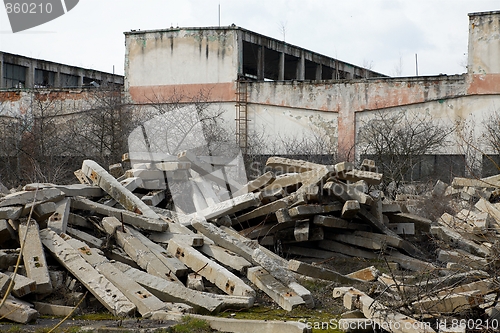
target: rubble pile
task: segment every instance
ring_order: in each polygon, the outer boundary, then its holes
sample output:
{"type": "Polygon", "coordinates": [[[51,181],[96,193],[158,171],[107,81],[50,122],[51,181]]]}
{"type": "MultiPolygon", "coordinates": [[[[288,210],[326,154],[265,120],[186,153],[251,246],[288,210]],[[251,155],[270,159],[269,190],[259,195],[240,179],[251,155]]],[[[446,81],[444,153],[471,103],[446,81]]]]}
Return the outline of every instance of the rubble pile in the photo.
{"type": "MultiPolygon", "coordinates": [[[[268,158],[267,167],[271,170],[241,187],[213,163],[183,151],[176,160],[161,159],[132,165],[132,169],[124,171],[120,163],[107,169],[88,159],[75,174],[81,183],[72,185],[30,184],[16,192],[0,187],[0,291],[5,298],[0,309],[0,316],[22,324],[32,321],[40,314],[68,316],[85,294],[87,305],[101,305],[117,317],[139,316],[160,320],[180,318],[186,313],[206,319],[214,329],[243,333],[249,322],[206,316],[228,309],[245,309],[253,306],[257,290],[261,290],[283,309],[290,310],[301,306],[314,309],[315,298],[301,283],[304,277],[332,281],[336,286],[331,299],[341,298],[348,311],[341,317],[344,322],[379,326],[391,332],[432,332],[442,328],[444,318],[462,318],[467,314],[492,321],[500,319],[499,286],[495,271],[500,265],[500,205],[494,202],[499,195],[500,175],[481,179],[456,178],[450,187],[439,180],[432,192],[421,196],[400,196],[393,202],[376,189],[383,179],[373,161],[365,160],[357,170],[350,162],[326,165],[276,157],[268,158]],[[346,275],[313,263],[350,257],[385,260],[388,269],[383,273],[372,266],[346,275]],[[415,204],[452,198],[462,208],[455,215],[445,213],[435,222],[415,214],[415,204]],[[191,191],[182,194],[189,197],[196,212],[188,214],[180,208],[173,210],[169,188],[176,187],[175,181],[191,183],[191,191]]],[[[252,321],[256,329],[267,331],[290,330],[299,332],[311,330],[305,323],[252,321]]]]}

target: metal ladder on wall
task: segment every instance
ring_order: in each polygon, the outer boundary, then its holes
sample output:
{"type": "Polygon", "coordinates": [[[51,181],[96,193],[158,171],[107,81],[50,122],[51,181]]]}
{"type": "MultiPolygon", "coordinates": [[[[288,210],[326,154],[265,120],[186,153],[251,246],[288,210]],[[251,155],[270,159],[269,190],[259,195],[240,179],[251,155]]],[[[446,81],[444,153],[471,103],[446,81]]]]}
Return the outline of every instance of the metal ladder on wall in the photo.
{"type": "Polygon", "coordinates": [[[247,82],[242,78],[237,79],[236,100],[236,113],[237,131],[236,136],[237,142],[243,154],[246,154],[248,146],[248,112],[247,114],[248,97],[247,82]]]}

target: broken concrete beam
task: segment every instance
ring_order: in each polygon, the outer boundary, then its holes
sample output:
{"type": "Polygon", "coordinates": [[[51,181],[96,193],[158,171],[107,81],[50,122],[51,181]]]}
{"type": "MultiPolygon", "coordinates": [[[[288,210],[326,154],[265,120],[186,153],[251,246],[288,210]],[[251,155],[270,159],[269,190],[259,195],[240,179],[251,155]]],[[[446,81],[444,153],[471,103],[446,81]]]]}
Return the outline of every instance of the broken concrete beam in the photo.
{"type": "Polygon", "coordinates": [[[354,231],[354,235],[366,238],[372,239],[380,243],[382,246],[387,245],[395,248],[402,249],[403,249],[403,243],[401,238],[397,238],[392,236],[364,231],[354,231]]]}
{"type": "MultiPolygon", "coordinates": [[[[74,309],[74,307],[69,306],[57,305],[48,303],[40,302],[33,302],[35,310],[39,312],[38,313],[42,315],[55,316],[59,316],[64,317],[72,313],[74,309]]],[[[82,311],[77,310],[76,313],[77,314],[82,311]]]]}
{"type": "Polygon", "coordinates": [[[370,185],[378,185],[382,182],[383,174],[374,172],[367,171],[363,171],[354,169],[355,170],[348,171],[344,173],[340,173],[336,176],[340,179],[341,179],[352,182],[356,182],[360,180],[364,180],[365,181],[370,185]]]}
{"type": "Polygon", "coordinates": [[[356,308],[361,310],[366,318],[371,319],[375,327],[386,328],[393,333],[436,333],[431,327],[430,323],[420,322],[412,318],[392,310],[388,308],[381,303],[375,300],[364,293],[354,288],[344,289],[339,291],[339,288],[334,288],[334,295],[339,294],[343,294],[344,306],[349,309],[353,309],[356,308]]]}
{"type": "Polygon", "coordinates": [[[294,232],[294,236],[295,240],[299,242],[306,241],[309,239],[309,231],[310,233],[309,225],[309,221],[297,221],[295,225],[294,232]]]}
{"type": "Polygon", "coordinates": [[[302,205],[295,207],[289,209],[288,212],[291,217],[298,218],[303,218],[313,216],[319,214],[325,214],[333,212],[340,212],[343,206],[340,202],[337,202],[326,205],[316,205],[310,204],[306,205],[302,205]]]}
{"type": "Polygon", "coordinates": [[[412,309],[418,313],[458,313],[462,311],[468,310],[482,303],[484,299],[482,295],[478,295],[473,291],[471,292],[467,292],[452,294],[447,294],[443,296],[429,296],[412,303],[412,309]]]}
{"type": "Polygon", "coordinates": [[[239,255],[247,260],[251,262],[252,258],[253,250],[238,239],[230,235],[222,229],[201,219],[194,219],[191,224],[196,230],[212,240],[216,244],[239,255]]]}
{"type": "Polygon", "coordinates": [[[69,185],[54,185],[53,187],[61,191],[68,197],[82,196],[89,198],[98,198],[104,196],[105,192],[98,186],[94,185],[80,184],[71,184],[69,185]]]}
{"type": "Polygon", "coordinates": [[[236,192],[237,190],[241,188],[241,184],[240,184],[226,175],[223,169],[215,169],[212,165],[205,162],[198,158],[193,152],[189,151],[182,151],[177,156],[180,161],[189,162],[191,163],[191,169],[198,173],[202,177],[209,180],[213,181],[224,188],[229,185],[232,193],[236,192]]]}
{"type": "Polygon", "coordinates": [[[0,199],[0,207],[12,206],[19,205],[26,205],[35,202],[58,201],[64,197],[64,193],[58,189],[52,188],[43,188],[38,190],[32,191],[21,191],[10,194],[0,199]]]}
{"type": "Polygon", "coordinates": [[[474,242],[464,238],[462,235],[455,231],[450,228],[443,226],[431,226],[431,234],[446,242],[451,246],[461,248],[473,254],[483,257],[485,257],[490,254],[490,250],[486,247],[475,243],[474,242]]]}
{"type": "Polygon", "coordinates": [[[319,279],[333,281],[345,284],[350,284],[360,282],[359,280],[345,276],[335,271],[312,265],[292,259],[289,262],[287,268],[292,271],[303,275],[319,279]]]}
{"type": "Polygon", "coordinates": [[[88,263],[111,282],[116,287],[136,306],[139,313],[144,316],[148,313],[159,310],[164,309],[165,305],[162,301],[153,295],[143,287],[139,285],[135,280],[123,275],[121,271],[111,264],[107,258],[99,254],[99,250],[90,248],[84,243],[75,239],[66,239],[66,242],[76,250],[85,260],[88,263]]]}
{"type": "Polygon", "coordinates": [[[292,159],[274,156],[275,157],[269,157],[266,163],[266,166],[274,169],[280,171],[280,173],[290,173],[295,172],[300,173],[317,169],[325,166],[322,165],[302,160],[292,159]]]}
{"type": "Polygon", "coordinates": [[[347,244],[353,245],[367,249],[376,250],[381,250],[383,247],[382,242],[376,239],[363,237],[363,236],[351,234],[342,234],[330,234],[326,237],[329,239],[347,244]]]}
{"type": "MultiPolygon", "coordinates": [[[[475,207],[481,211],[483,212],[487,212],[494,220],[496,225],[500,224],[500,209],[499,209],[488,201],[483,198],[482,198],[476,203],[475,207]]],[[[497,230],[498,230],[498,226],[495,226],[497,230]]]]}
{"type": "Polygon", "coordinates": [[[440,270],[438,267],[430,263],[408,256],[403,254],[398,251],[394,250],[395,251],[390,251],[386,257],[389,262],[395,262],[405,269],[413,271],[426,272],[436,272],[440,270]]]}
{"type": "MultiPolygon", "coordinates": [[[[117,243],[138,265],[149,273],[174,282],[180,283],[176,275],[177,269],[180,270],[179,274],[186,273],[186,269],[184,265],[176,265],[177,259],[174,264],[170,265],[170,261],[162,253],[155,249],[155,246],[159,246],[148,239],[139,232],[131,227],[123,227],[117,219],[112,217],[102,219],[102,223],[107,233],[115,237],[117,243]],[[173,266],[173,271],[169,266],[173,266]]],[[[164,249],[160,247],[162,251],[164,249]]]]}
{"type": "Polygon", "coordinates": [[[276,177],[275,176],[273,172],[269,171],[268,171],[254,180],[253,180],[249,182],[234,193],[234,196],[237,196],[251,192],[254,192],[268,185],[274,181],[276,177]]]}
{"type": "Polygon", "coordinates": [[[398,235],[415,235],[415,227],[414,223],[391,223],[387,224],[388,228],[398,235]]]}
{"type": "Polygon", "coordinates": [[[247,285],[240,279],[223,267],[203,255],[193,248],[185,244],[171,240],[169,243],[167,250],[172,256],[174,256],[194,271],[203,276],[223,291],[230,295],[245,296],[255,297],[255,291],[247,285]]]}
{"type": "Polygon", "coordinates": [[[151,218],[121,209],[114,208],[101,204],[92,201],[82,197],[75,197],[71,202],[71,207],[74,209],[78,209],[92,211],[103,215],[117,218],[123,223],[132,225],[144,229],[154,231],[166,231],[168,228],[168,224],[159,218],[151,218]]]}
{"type": "Polygon", "coordinates": [[[4,269],[5,270],[12,266],[16,265],[17,259],[19,255],[19,250],[13,250],[3,249],[5,250],[0,250],[0,269],[4,269]]]}
{"type": "Polygon", "coordinates": [[[498,181],[495,181],[495,178],[474,179],[468,178],[455,177],[452,182],[451,186],[455,188],[468,187],[489,188],[491,188],[500,187],[498,181]]]}
{"type": "MultiPolygon", "coordinates": [[[[271,235],[275,233],[284,229],[291,228],[295,226],[295,221],[291,220],[293,221],[288,222],[278,223],[277,224],[273,223],[263,224],[247,228],[240,231],[239,230],[239,234],[249,239],[255,239],[259,237],[263,237],[267,235],[271,235]]],[[[288,211],[287,209],[283,209],[283,211],[288,211]]]]}
{"type": "Polygon", "coordinates": [[[20,242],[25,242],[23,253],[23,260],[27,275],[31,279],[36,281],[37,288],[36,293],[43,294],[52,292],[52,287],[48,269],[44,252],[40,238],[38,224],[33,220],[29,222],[24,222],[19,225],[19,236],[20,242]]]}
{"type": "Polygon", "coordinates": [[[215,259],[220,263],[227,267],[229,267],[243,274],[246,274],[247,269],[253,265],[248,261],[242,257],[220,246],[214,245],[205,244],[199,248],[199,251],[210,257],[215,259]]]}
{"type": "Polygon", "coordinates": [[[136,196],[128,190],[104,169],[94,161],[90,160],[85,160],[82,165],[82,171],[97,185],[98,185],[126,209],[133,212],[148,218],[155,219],[159,219],[158,215],[152,211],[149,207],[136,196]]]}
{"type": "Polygon", "coordinates": [[[343,219],[336,217],[332,216],[328,216],[316,215],[313,220],[313,224],[321,226],[331,228],[347,229],[352,230],[356,230],[363,226],[362,225],[355,223],[349,222],[343,219]]]}
{"type": "Polygon", "coordinates": [[[218,295],[213,293],[201,292],[189,289],[179,284],[170,282],[161,278],[154,276],[140,270],[132,268],[126,265],[119,263],[112,264],[127,276],[131,278],[143,286],[156,296],[165,302],[181,302],[192,306],[196,309],[215,313],[227,309],[250,308],[253,304],[254,297],[218,295]]]}
{"type": "Polygon", "coordinates": [[[0,309],[0,317],[19,323],[25,324],[37,319],[39,314],[35,309],[32,309],[30,304],[26,302],[22,301],[11,296],[9,296],[3,305],[0,309]]]}
{"type": "Polygon", "coordinates": [[[71,198],[65,198],[57,203],[55,209],[54,213],[48,218],[47,222],[47,226],[58,233],[65,233],[66,231],[69,215],[71,203],[71,198]]]}
{"type": "Polygon", "coordinates": [[[243,214],[239,216],[233,221],[233,225],[266,215],[273,213],[279,209],[283,208],[287,208],[295,202],[297,196],[291,195],[286,197],[269,203],[265,205],[259,207],[247,213],[243,214]]]}
{"type": "MultiPolygon", "coordinates": [[[[244,333],[311,333],[311,328],[305,323],[294,321],[262,320],[254,320],[236,319],[199,315],[193,314],[195,315],[189,315],[189,317],[207,322],[212,330],[219,332],[244,333]]],[[[184,315],[171,312],[159,311],[152,314],[151,319],[156,320],[165,321],[167,320],[181,322],[184,315]]]]}
{"type": "Polygon", "coordinates": [[[434,186],[432,191],[432,195],[435,197],[443,197],[445,194],[448,187],[448,184],[447,184],[440,180],[438,180],[434,186]]]}
{"type": "Polygon", "coordinates": [[[112,283],[85,261],[79,252],[77,251],[53,231],[48,229],[45,229],[40,232],[40,238],[44,245],[58,261],[62,265],[88,289],[108,310],[116,316],[128,316],[133,314],[136,310],[136,306],[128,300],[126,296],[112,284],[112,283]]]}
{"type": "Polygon", "coordinates": [[[260,193],[248,193],[229,200],[224,201],[192,214],[199,216],[201,216],[208,220],[212,220],[225,215],[232,214],[241,210],[254,206],[258,206],[260,203],[260,193]]]}
{"type": "MultiPolygon", "coordinates": [[[[12,289],[12,295],[19,298],[23,297],[28,294],[36,292],[36,281],[22,275],[18,274],[14,276],[13,272],[6,271],[4,274],[8,276],[12,279],[13,277],[15,283],[12,289]]],[[[3,288],[2,293],[3,295],[3,288]]],[[[0,282],[1,285],[1,279],[0,282]]]]}
{"type": "Polygon", "coordinates": [[[10,219],[14,220],[19,219],[23,211],[23,206],[9,206],[5,207],[0,207],[0,219],[10,219]]]}
{"type": "Polygon", "coordinates": [[[81,184],[86,185],[90,185],[91,183],[87,176],[83,173],[81,169],[77,169],[79,170],[75,170],[74,173],[75,177],[78,179],[81,184]]]}
{"type": "Polygon", "coordinates": [[[339,253],[313,248],[302,247],[289,245],[290,246],[283,246],[283,252],[292,255],[298,255],[303,257],[314,258],[326,259],[337,258],[347,258],[348,256],[339,253]]]}
{"type": "Polygon", "coordinates": [[[438,261],[446,263],[449,262],[458,263],[476,269],[483,269],[488,266],[488,261],[485,259],[471,254],[465,251],[451,251],[440,249],[438,252],[438,261]]]}
{"type": "Polygon", "coordinates": [[[105,244],[102,240],[80,230],[69,227],[67,227],[67,229],[66,233],[71,236],[79,240],[84,242],[90,246],[96,248],[100,248],[105,244]]]}
{"type": "Polygon", "coordinates": [[[376,281],[381,274],[380,271],[373,266],[372,266],[347,274],[347,277],[353,279],[361,280],[367,282],[371,282],[376,281]]]}
{"type": "MultiPolygon", "coordinates": [[[[214,190],[211,182],[199,177],[192,177],[191,179],[193,187],[194,188],[192,189],[197,188],[203,197],[207,205],[210,206],[217,204],[221,201],[217,195],[214,190]]],[[[234,198],[237,195],[233,195],[234,198]]]]}
{"type": "Polygon", "coordinates": [[[416,231],[420,233],[427,233],[430,231],[430,227],[432,223],[432,221],[428,219],[414,214],[408,213],[396,213],[394,214],[388,214],[389,219],[390,223],[414,223],[416,231]]]}
{"type": "Polygon", "coordinates": [[[344,204],[341,211],[341,217],[345,219],[350,219],[354,218],[359,211],[360,209],[360,203],[356,200],[346,200],[344,204]]]}
{"type": "MultiPolygon", "coordinates": [[[[369,259],[374,259],[378,257],[378,256],[375,252],[363,250],[349,245],[334,241],[330,240],[323,240],[318,242],[318,246],[323,249],[334,252],[345,254],[353,257],[357,257],[369,259]]],[[[328,238],[328,234],[326,237],[328,238]]]]}
{"type": "Polygon", "coordinates": [[[124,169],[121,163],[117,163],[115,164],[109,165],[109,172],[114,178],[118,178],[121,177],[124,173],[124,169]]]}
{"type": "Polygon", "coordinates": [[[156,206],[162,201],[165,199],[165,190],[157,190],[159,191],[154,191],[150,192],[141,198],[142,201],[146,204],[150,206],[156,206]]]}
{"type": "Polygon", "coordinates": [[[11,284],[11,279],[10,275],[5,274],[1,272],[0,273],[0,294],[1,296],[5,295],[5,294],[8,289],[10,282],[11,284]]]}
{"type": "Polygon", "coordinates": [[[196,247],[200,247],[204,245],[204,237],[200,235],[192,234],[175,233],[170,231],[165,232],[154,232],[149,235],[149,239],[153,241],[158,243],[167,244],[172,239],[176,239],[191,246],[196,247]]]}
{"type": "Polygon", "coordinates": [[[72,226],[76,226],[91,230],[94,228],[93,224],[89,222],[86,218],[82,216],[77,214],[69,213],[68,216],[68,224],[72,226]]]}
{"type": "Polygon", "coordinates": [[[294,308],[305,303],[303,299],[294,291],[277,280],[268,272],[263,268],[259,266],[248,268],[247,278],[255,285],[269,296],[280,306],[285,310],[290,311],[294,308]]]}
{"type": "Polygon", "coordinates": [[[270,274],[277,279],[296,292],[296,294],[304,300],[306,307],[310,308],[314,308],[314,301],[310,292],[305,288],[299,284],[297,282],[292,272],[288,269],[288,265],[284,266],[281,266],[281,261],[277,260],[269,256],[258,248],[254,250],[254,252],[252,256],[253,262],[258,264],[270,274]]]}

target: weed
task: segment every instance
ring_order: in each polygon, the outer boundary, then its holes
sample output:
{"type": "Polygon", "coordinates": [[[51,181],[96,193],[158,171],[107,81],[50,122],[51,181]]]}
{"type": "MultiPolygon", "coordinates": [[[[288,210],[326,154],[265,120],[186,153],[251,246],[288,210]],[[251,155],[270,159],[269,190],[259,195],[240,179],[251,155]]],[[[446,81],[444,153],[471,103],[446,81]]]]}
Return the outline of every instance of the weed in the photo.
{"type": "Polygon", "coordinates": [[[176,325],[172,327],[172,332],[177,333],[199,333],[212,332],[209,323],[204,320],[199,319],[188,316],[184,316],[181,323],[176,325]]]}

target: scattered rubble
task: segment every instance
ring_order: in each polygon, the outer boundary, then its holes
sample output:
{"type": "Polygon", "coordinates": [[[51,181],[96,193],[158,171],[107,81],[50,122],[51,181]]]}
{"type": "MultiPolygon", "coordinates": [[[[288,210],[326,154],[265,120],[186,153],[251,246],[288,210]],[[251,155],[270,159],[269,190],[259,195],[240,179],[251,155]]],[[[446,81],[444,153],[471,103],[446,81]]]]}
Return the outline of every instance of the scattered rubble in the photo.
{"type": "Polygon", "coordinates": [[[350,162],[326,165],[277,157],[268,158],[267,167],[272,170],[244,185],[234,182],[218,164],[184,151],[175,159],[155,156],[156,160],[132,165],[131,170],[124,170],[121,164],[112,165],[109,172],[93,161],[87,159],[75,173],[80,185],[29,184],[19,191],[3,191],[0,195],[0,266],[1,316],[15,322],[26,323],[35,320],[39,314],[68,315],[86,290],[90,293],[86,304],[101,305],[118,317],[139,316],[161,320],[179,320],[185,313],[207,320],[213,328],[231,332],[245,332],[249,324],[257,331],[310,331],[310,325],[299,322],[237,320],[206,316],[228,309],[249,309],[255,304],[258,289],[284,309],[315,308],[315,298],[302,281],[308,280],[329,281],[335,285],[331,302],[340,297],[346,310],[339,324],[349,327],[353,323],[371,330],[373,325],[390,332],[407,333],[449,331],[452,320],[478,319],[474,325],[495,324],[500,318],[498,270],[500,266],[500,208],[499,203],[500,175],[481,179],[455,178],[450,186],[439,180],[429,193],[418,195],[400,195],[392,201],[377,189],[383,178],[371,160],[364,160],[359,170],[350,162]],[[385,261],[384,271],[369,265],[361,270],[344,274],[320,263],[351,257],[385,261]],[[191,198],[195,212],[189,213],[173,207],[171,190],[177,181],[191,186],[184,195],[191,198]],[[435,221],[420,216],[418,209],[438,200],[453,201],[455,213],[445,212],[435,221]]]}

